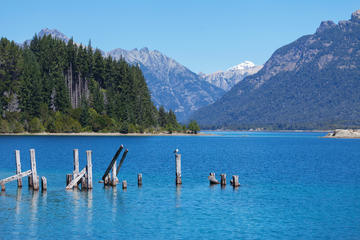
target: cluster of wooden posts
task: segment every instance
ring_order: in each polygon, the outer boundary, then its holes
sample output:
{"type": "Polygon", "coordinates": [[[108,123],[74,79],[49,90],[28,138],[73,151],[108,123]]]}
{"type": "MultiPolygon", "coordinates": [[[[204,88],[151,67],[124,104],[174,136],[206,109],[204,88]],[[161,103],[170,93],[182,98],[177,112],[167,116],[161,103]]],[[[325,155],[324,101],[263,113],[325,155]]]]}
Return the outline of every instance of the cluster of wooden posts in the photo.
{"type": "MultiPolygon", "coordinates": [[[[66,174],[66,190],[70,190],[81,186],[82,191],[83,190],[93,189],[92,178],[93,180],[92,171],[92,150],[86,150],[87,163],[85,167],[79,172],[79,153],[78,149],[73,149],[73,157],[74,169],[72,174],[66,174]]],[[[0,180],[1,191],[5,191],[5,184],[12,181],[17,180],[18,187],[22,188],[22,178],[28,176],[28,186],[36,191],[39,190],[39,176],[37,175],[35,155],[35,150],[30,148],[30,163],[31,169],[24,172],[21,171],[20,152],[19,150],[15,150],[16,169],[16,175],[0,180]]],[[[125,146],[121,145],[115,154],[102,177],[102,180],[98,183],[102,183],[106,186],[111,186],[116,187],[119,182],[117,177],[121,167],[128,153],[128,149],[125,150],[117,167],[117,160],[125,146]]],[[[177,186],[182,184],[181,173],[181,154],[178,153],[178,149],[175,149],[175,156],[176,178],[175,180],[177,186]]],[[[226,183],[226,174],[221,174],[221,181],[219,182],[215,177],[215,173],[210,173],[208,178],[211,184],[220,184],[225,187],[226,183]]],[[[234,187],[240,186],[239,181],[239,175],[233,175],[230,184],[234,187]]],[[[43,191],[47,191],[47,181],[45,177],[41,177],[41,187],[43,191]]],[[[142,174],[138,173],[138,186],[142,186],[142,174]]],[[[122,180],[122,188],[127,189],[127,184],[126,180],[122,180]]]]}
{"type": "MultiPolygon", "coordinates": [[[[0,180],[1,190],[1,191],[5,191],[5,184],[10,182],[13,181],[17,180],[17,184],[18,188],[22,188],[22,178],[28,176],[28,186],[35,191],[39,191],[39,176],[37,175],[36,162],[35,155],[35,151],[34,149],[30,149],[30,167],[31,169],[24,172],[21,171],[20,150],[15,150],[16,173],[16,174],[7,178],[0,180]]],[[[42,191],[46,191],[47,189],[47,181],[45,177],[41,177],[41,185],[42,191]]]]}
{"type": "MultiPolygon", "coordinates": [[[[176,173],[176,177],[175,181],[177,185],[181,185],[182,184],[181,175],[181,154],[178,153],[178,149],[177,149],[174,151],[175,155],[175,159],[176,173]]],[[[221,186],[225,186],[226,184],[226,174],[224,173],[220,175],[221,177],[221,181],[219,182],[215,177],[215,173],[212,172],[208,177],[209,180],[211,185],[216,184],[221,184],[221,186]]],[[[233,175],[231,181],[230,179],[230,184],[234,187],[238,187],[240,186],[239,181],[239,176],[237,175],[233,175]]]]}

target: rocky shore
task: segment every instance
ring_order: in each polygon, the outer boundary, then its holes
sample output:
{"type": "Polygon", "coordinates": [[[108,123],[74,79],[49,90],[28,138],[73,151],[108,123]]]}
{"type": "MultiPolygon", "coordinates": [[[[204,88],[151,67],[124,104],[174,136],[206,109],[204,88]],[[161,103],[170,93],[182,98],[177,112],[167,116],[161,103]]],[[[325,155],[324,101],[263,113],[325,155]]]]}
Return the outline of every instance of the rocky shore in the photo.
{"type": "Polygon", "coordinates": [[[360,138],[360,129],[337,129],[332,132],[328,133],[325,137],[330,138],[360,138]]]}

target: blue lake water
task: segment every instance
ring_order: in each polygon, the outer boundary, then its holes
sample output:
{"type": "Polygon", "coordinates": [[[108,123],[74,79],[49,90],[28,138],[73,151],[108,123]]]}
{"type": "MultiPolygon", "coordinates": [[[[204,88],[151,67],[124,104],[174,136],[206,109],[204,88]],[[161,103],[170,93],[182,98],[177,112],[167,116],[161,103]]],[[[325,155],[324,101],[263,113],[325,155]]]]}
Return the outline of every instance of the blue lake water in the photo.
{"type": "Polygon", "coordinates": [[[27,178],[24,178],[24,187],[17,191],[16,182],[6,184],[6,193],[0,193],[0,239],[78,239],[83,237],[105,239],[250,239],[360,239],[360,139],[323,139],[324,133],[215,132],[216,136],[138,137],[75,137],[43,136],[0,136],[0,179],[15,174],[15,148],[21,151],[22,171],[30,169],[29,148],[35,148],[38,174],[47,177],[48,189],[46,193],[30,191],[27,186],[27,178]],[[65,175],[73,171],[73,148],[79,148],[81,170],[86,164],[86,150],[93,150],[94,189],[90,191],[65,191],[65,175]],[[120,186],[104,188],[98,181],[121,143],[130,150],[119,174],[119,181],[127,180],[128,188],[125,192],[120,186]],[[178,147],[182,156],[182,187],[175,188],[175,163],[173,151],[178,147]],[[221,172],[227,174],[228,184],[225,188],[210,186],[207,177],[210,172],[215,172],[218,179],[221,172]],[[240,187],[233,190],[229,183],[230,175],[239,175],[240,187]],[[137,173],[143,173],[143,187],[137,188],[137,173]]]}

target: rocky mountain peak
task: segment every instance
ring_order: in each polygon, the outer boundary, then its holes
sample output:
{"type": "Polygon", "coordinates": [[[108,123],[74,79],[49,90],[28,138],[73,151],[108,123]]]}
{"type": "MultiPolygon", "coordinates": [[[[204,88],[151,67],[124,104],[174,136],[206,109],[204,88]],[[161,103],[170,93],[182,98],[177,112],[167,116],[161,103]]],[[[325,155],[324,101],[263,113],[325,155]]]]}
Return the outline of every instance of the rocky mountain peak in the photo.
{"type": "Polygon", "coordinates": [[[316,33],[320,33],[325,31],[326,30],[336,26],[336,24],[332,21],[328,20],[330,21],[322,21],[320,25],[316,31],[316,33]]]}
{"type": "Polygon", "coordinates": [[[354,22],[356,22],[360,23],[360,9],[358,10],[356,10],[356,11],[352,13],[351,17],[351,21],[354,22]]]}
{"type": "Polygon", "coordinates": [[[64,34],[56,29],[52,29],[44,28],[38,34],[38,35],[41,39],[44,35],[45,36],[51,35],[52,38],[55,38],[63,41],[67,43],[70,39],[64,34]]]}

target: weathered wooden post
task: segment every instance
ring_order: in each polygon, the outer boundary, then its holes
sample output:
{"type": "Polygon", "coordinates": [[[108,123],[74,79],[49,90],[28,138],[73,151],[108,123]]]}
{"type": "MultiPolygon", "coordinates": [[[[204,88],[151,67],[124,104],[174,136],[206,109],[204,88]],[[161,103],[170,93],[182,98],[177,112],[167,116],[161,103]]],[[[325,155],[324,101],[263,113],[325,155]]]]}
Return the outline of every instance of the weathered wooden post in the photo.
{"type": "Polygon", "coordinates": [[[115,161],[112,168],[112,179],[111,184],[112,186],[116,186],[118,182],[117,174],[116,161],[115,161]]]}
{"type": "Polygon", "coordinates": [[[239,182],[239,178],[238,180],[239,176],[237,175],[233,175],[232,178],[232,183],[233,187],[239,187],[240,186],[239,182]]]}
{"type": "Polygon", "coordinates": [[[219,184],[219,182],[215,177],[215,173],[211,172],[208,177],[210,184],[219,184]]]}
{"type": "Polygon", "coordinates": [[[33,187],[32,178],[32,177],[30,174],[28,177],[28,187],[31,188],[33,187]]]}
{"type": "Polygon", "coordinates": [[[142,186],[142,175],[140,172],[138,175],[138,186],[142,186]]]}
{"type": "Polygon", "coordinates": [[[41,179],[41,185],[42,191],[47,191],[47,179],[43,176],[41,179]]]}
{"type": "Polygon", "coordinates": [[[82,177],[81,180],[81,187],[82,191],[83,189],[87,189],[87,182],[85,177],[82,177]]]}
{"type": "Polygon", "coordinates": [[[5,190],[5,184],[1,184],[1,191],[4,192],[5,190]]]}
{"type": "Polygon", "coordinates": [[[35,151],[34,149],[30,149],[30,154],[31,166],[32,176],[33,190],[37,191],[38,189],[39,191],[39,184],[37,175],[36,164],[35,155],[35,151]]]}
{"type": "Polygon", "coordinates": [[[117,159],[121,152],[123,148],[123,145],[121,145],[117,151],[109,165],[104,174],[102,178],[102,180],[106,181],[105,180],[105,179],[112,168],[112,167],[114,163],[117,159]]]}
{"type": "Polygon", "coordinates": [[[119,164],[117,168],[116,174],[117,176],[123,163],[127,155],[128,151],[128,150],[127,148],[124,152],[119,164]]]}
{"type": "Polygon", "coordinates": [[[175,152],[175,156],[176,172],[176,184],[178,185],[182,184],[181,175],[181,154],[178,154],[178,150],[176,148],[175,152]]]}
{"type": "Polygon", "coordinates": [[[226,174],[222,173],[224,174],[219,175],[221,176],[221,184],[222,186],[226,185],[226,174]]]}
{"type": "MultiPolygon", "coordinates": [[[[21,172],[21,165],[20,156],[20,152],[19,150],[15,150],[16,167],[16,174],[20,174],[21,172]]],[[[19,178],[17,181],[18,188],[21,188],[22,186],[22,178],[19,178]]]]}
{"type": "Polygon", "coordinates": [[[128,181],[124,180],[122,182],[122,189],[127,189],[127,182],[128,181]]]}
{"type": "Polygon", "coordinates": [[[67,187],[72,180],[73,178],[73,175],[71,174],[66,174],[66,185],[67,187]]]}
{"type": "MultiPolygon", "coordinates": [[[[79,154],[78,149],[74,149],[73,152],[74,164],[73,179],[75,179],[79,173],[79,154]]],[[[79,184],[75,183],[74,187],[77,187],[78,185],[79,184]]]]}
{"type": "Polygon", "coordinates": [[[92,189],[93,188],[92,179],[92,152],[91,150],[87,150],[86,152],[87,156],[87,165],[86,170],[87,168],[87,187],[88,189],[92,189]]]}

